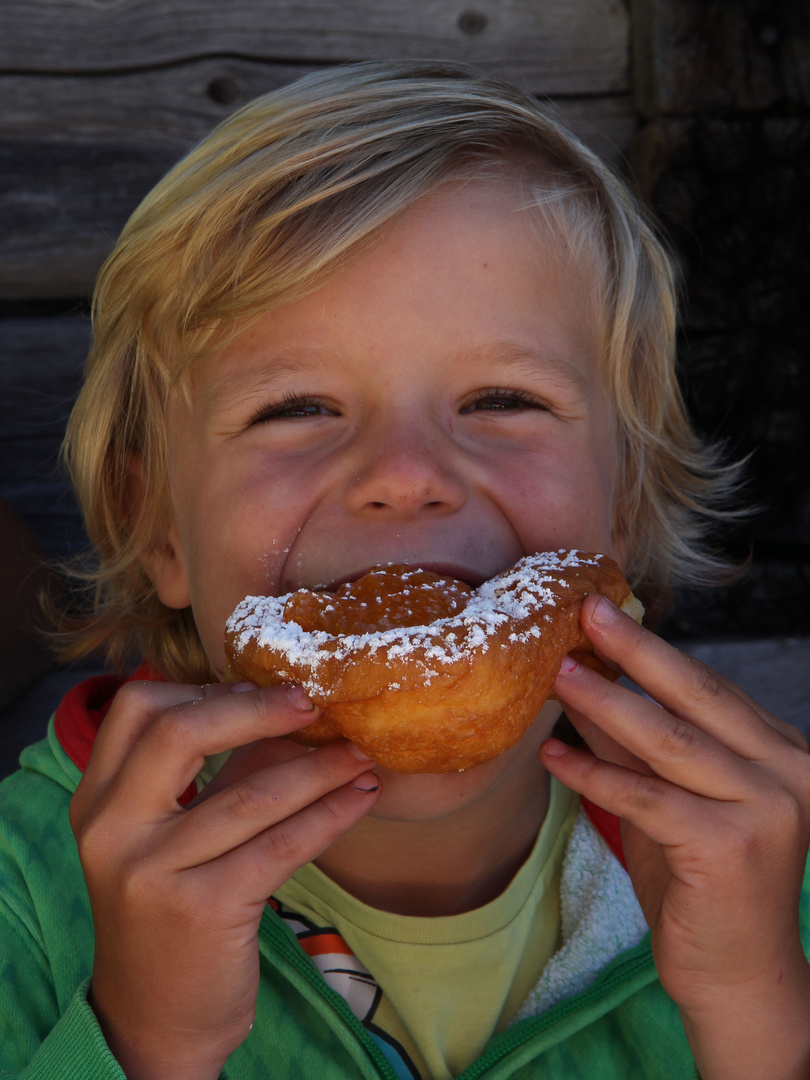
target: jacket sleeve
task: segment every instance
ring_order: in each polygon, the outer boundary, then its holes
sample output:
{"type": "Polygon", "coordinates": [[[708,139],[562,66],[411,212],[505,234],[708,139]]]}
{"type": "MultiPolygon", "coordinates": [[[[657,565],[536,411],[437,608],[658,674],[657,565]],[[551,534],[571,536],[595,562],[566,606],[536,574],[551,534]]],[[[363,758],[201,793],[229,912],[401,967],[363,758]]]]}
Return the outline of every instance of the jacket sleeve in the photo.
{"type": "Polygon", "coordinates": [[[0,1078],[6,1080],[125,1080],[124,1074],[107,1046],[93,1011],[87,1000],[88,979],[78,987],[61,1016],[47,961],[28,934],[23,920],[15,920],[13,911],[3,903],[0,907],[0,1063],[0,1078]]]}
{"type": "Polygon", "coordinates": [[[23,759],[29,765],[0,783],[0,1080],[125,1080],[124,1074],[107,1046],[87,997],[93,954],[93,931],[88,899],[68,816],[69,802],[79,776],[78,770],[58,758],[46,740],[24,751],[23,759]],[[73,768],[76,776],[67,776],[68,767],[73,768]]]}

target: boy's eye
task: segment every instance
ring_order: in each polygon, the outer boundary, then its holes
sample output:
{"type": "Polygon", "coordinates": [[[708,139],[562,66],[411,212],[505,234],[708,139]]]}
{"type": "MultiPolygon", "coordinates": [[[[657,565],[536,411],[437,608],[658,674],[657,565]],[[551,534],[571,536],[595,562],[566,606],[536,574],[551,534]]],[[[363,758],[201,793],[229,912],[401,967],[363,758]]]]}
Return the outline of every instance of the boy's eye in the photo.
{"type": "Polygon", "coordinates": [[[277,419],[293,419],[314,417],[324,415],[333,415],[333,411],[318,399],[307,395],[299,395],[291,394],[285,396],[281,401],[264,407],[252,419],[251,424],[257,424],[277,419]]]}
{"type": "Polygon", "coordinates": [[[499,412],[510,412],[525,409],[536,409],[543,410],[547,408],[544,404],[523,391],[507,390],[495,390],[483,391],[479,393],[460,410],[463,415],[478,411],[499,412]]]}

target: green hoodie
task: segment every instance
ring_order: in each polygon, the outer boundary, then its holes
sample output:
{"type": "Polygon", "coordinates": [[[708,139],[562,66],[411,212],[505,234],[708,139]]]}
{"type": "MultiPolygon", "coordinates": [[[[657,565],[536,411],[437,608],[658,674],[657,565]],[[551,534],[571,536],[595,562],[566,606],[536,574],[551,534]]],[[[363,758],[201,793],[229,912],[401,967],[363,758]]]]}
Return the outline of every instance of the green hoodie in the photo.
{"type": "MultiPolygon", "coordinates": [[[[556,1080],[684,1080],[698,1076],[676,1008],[657,980],[649,939],[625,872],[583,813],[579,815],[566,857],[562,899],[563,943],[513,1024],[490,1042],[483,1055],[462,1074],[464,1080],[475,1077],[556,1080]]],[[[93,929],[86,890],[68,820],[68,804],[82,773],[59,743],[52,720],[47,738],[22,753],[21,770],[0,784],[0,1075],[25,1080],[120,1080],[125,1076],[109,1051],[86,997],[93,956],[93,929]]],[[[330,989],[289,928],[268,905],[260,926],[261,977],[255,1026],[246,1041],[231,1055],[222,1073],[229,1080],[355,1080],[380,1077],[400,1080],[402,1073],[337,992],[330,989]]],[[[802,893],[803,937],[810,928],[810,893],[802,893]]]]}

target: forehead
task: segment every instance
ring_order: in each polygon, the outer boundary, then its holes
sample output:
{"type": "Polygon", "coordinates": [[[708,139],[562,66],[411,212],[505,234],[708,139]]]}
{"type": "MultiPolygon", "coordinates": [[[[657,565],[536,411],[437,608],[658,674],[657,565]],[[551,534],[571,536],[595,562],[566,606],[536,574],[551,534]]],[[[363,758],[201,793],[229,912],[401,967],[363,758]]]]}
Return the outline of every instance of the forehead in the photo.
{"type": "Polygon", "coordinates": [[[445,356],[460,352],[516,368],[540,356],[561,372],[591,376],[598,349],[598,305],[589,266],[571,258],[569,249],[542,221],[523,173],[510,169],[503,177],[452,183],[421,199],[382,229],[360,255],[345,260],[308,293],[231,328],[227,342],[207,363],[195,364],[195,384],[207,383],[212,393],[238,392],[239,380],[271,365],[279,376],[291,376],[344,359],[342,349],[376,354],[381,364],[406,363],[415,351],[433,350],[445,356]]]}

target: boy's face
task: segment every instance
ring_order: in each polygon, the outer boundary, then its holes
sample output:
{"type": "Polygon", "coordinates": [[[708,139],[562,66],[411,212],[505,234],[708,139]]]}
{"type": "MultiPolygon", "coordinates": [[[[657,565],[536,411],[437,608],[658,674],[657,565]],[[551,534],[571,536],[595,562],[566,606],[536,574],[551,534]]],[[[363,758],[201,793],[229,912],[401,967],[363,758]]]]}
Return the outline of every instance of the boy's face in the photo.
{"type": "MultiPolygon", "coordinates": [[[[308,296],[273,310],[250,325],[218,355],[199,362],[192,370],[192,407],[178,393],[169,410],[169,444],[172,520],[147,565],[164,603],[177,608],[191,604],[205,649],[217,673],[222,674],[224,622],[243,596],[335,585],[384,562],[410,563],[456,576],[476,585],[526,554],[568,546],[617,555],[611,520],[618,461],[614,423],[600,372],[597,316],[584,278],[541,232],[516,179],[455,184],[418,202],[369,254],[308,296]]],[[[495,773],[532,754],[560,711],[551,704],[521,745],[473,774],[495,773]]]]}

